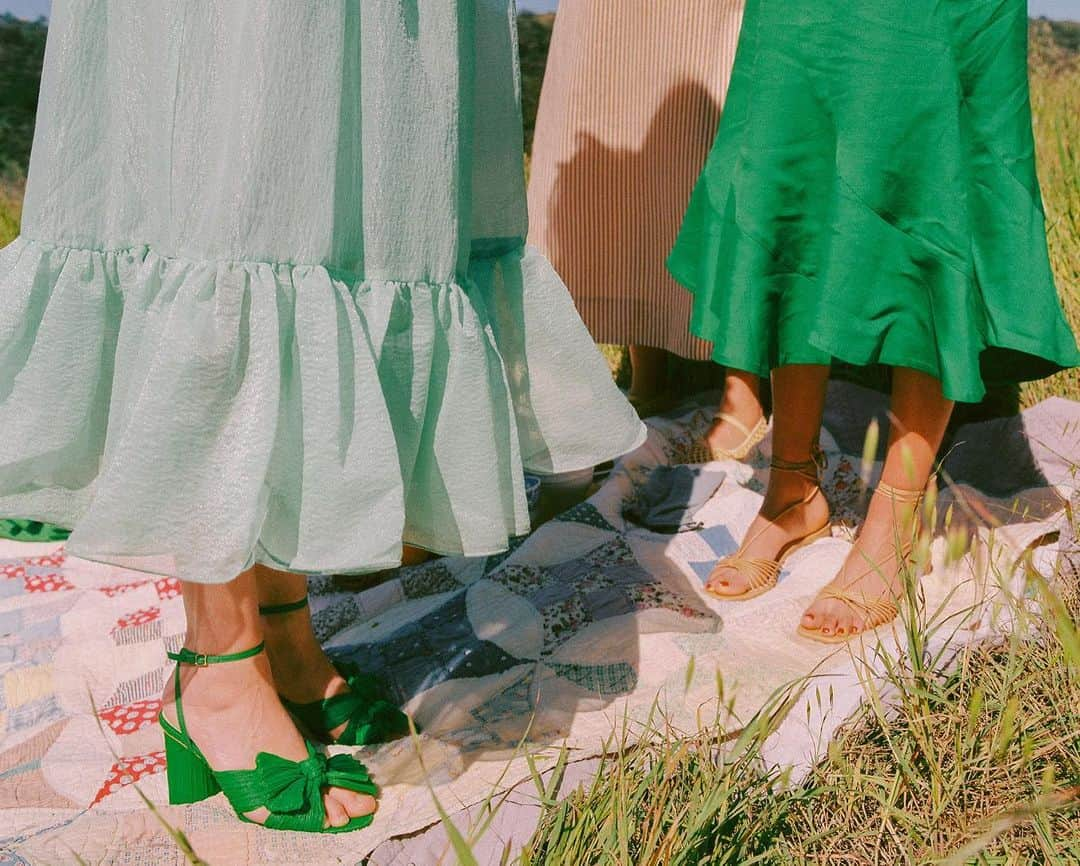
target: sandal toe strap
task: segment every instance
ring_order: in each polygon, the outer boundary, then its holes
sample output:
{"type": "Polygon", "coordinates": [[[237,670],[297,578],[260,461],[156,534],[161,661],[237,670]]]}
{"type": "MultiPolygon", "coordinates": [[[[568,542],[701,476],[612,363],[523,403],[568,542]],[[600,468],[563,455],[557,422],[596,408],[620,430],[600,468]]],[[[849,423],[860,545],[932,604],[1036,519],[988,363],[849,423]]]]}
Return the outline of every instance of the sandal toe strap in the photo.
{"type": "Polygon", "coordinates": [[[338,701],[337,705],[327,707],[327,714],[324,721],[328,732],[347,721],[346,727],[336,741],[343,745],[362,745],[389,740],[408,732],[408,717],[395,705],[381,698],[370,699],[354,691],[331,698],[331,702],[338,701]]]}
{"type": "Polygon", "coordinates": [[[696,464],[730,459],[743,460],[766,436],[768,429],[768,421],[763,415],[751,430],[744,423],[736,417],[727,413],[720,413],[714,417],[723,423],[730,424],[743,434],[744,440],[732,449],[713,449],[704,436],[692,445],[688,453],[687,462],[696,464]]]}
{"type": "MultiPolygon", "coordinates": [[[[749,438],[753,435],[753,431],[749,428],[739,419],[735,416],[730,414],[722,412],[715,416],[717,420],[730,425],[734,427],[742,433],[744,437],[749,438]]],[[[755,430],[757,429],[757,425],[755,425],[755,430]]]]}
{"type": "Polygon", "coordinates": [[[326,777],[326,784],[333,787],[338,787],[374,797],[379,796],[379,789],[372,779],[365,765],[348,754],[338,754],[327,759],[326,777]]]}
{"type": "Polygon", "coordinates": [[[886,597],[873,598],[861,595],[854,595],[838,589],[826,589],[820,594],[820,598],[840,601],[861,617],[866,629],[873,629],[892,621],[899,615],[899,608],[893,599],[886,597]]]}
{"type": "Polygon", "coordinates": [[[316,752],[309,742],[307,746],[308,756],[304,761],[294,761],[264,751],[257,756],[255,770],[217,772],[216,777],[232,807],[241,814],[264,808],[270,812],[264,825],[276,829],[290,829],[317,832],[323,828],[326,816],[321,791],[326,782],[327,758],[316,752]]]}
{"type": "Polygon", "coordinates": [[[769,587],[775,586],[778,581],[781,571],[781,567],[776,561],[762,558],[741,556],[734,556],[719,561],[713,574],[719,569],[728,568],[736,571],[747,580],[748,590],[757,590],[769,587]]]}

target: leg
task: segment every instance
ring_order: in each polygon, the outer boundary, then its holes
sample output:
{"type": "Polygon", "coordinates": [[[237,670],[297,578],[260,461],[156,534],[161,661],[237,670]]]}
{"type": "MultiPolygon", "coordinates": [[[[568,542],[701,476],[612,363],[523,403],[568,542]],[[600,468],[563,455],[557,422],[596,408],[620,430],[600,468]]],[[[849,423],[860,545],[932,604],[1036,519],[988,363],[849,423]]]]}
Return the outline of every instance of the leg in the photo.
{"type": "MultiPolygon", "coordinates": [[[[309,606],[294,611],[263,617],[263,632],[265,636],[268,658],[278,690],[285,698],[298,703],[309,703],[349,691],[348,685],[331,663],[314,634],[309,606]]],[[[288,604],[304,598],[307,593],[307,579],[303,576],[274,570],[257,564],[252,570],[256,578],[259,606],[288,604]]],[[[331,733],[336,736],[346,727],[344,723],[331,733]]]]}
{"type": "MultiPolygon", "coordinates": [[[[817,485],[804,474],[775,470],[770,473],[768,487],[760,512],[751,525],[739,553],[745,556],[772,560],[777,558],[783,548],[794,540],[807,536],[827,523],[829,516],[828,506],[817,485]],[[806,507],[792,508],[802,501],[806,507]]],[[[773,450],[775,458],[792,464],[810,460],[819,438],[829,367],[817,365],[793,365],[776,369],[773,374],[774,408],[773,450]]],[[[747,578],[739,572],[721,565],[715,570],[708,583],[709,589],[719,595],[741,596],[748,588],[747,578]]]]}
{"type": "MultiPolygon", "coordinates": [[[[894,372],[891,433],[882,479],[886,485],[908,491],[922,491],[928,484],[953,406],[943,395],[940,382],[927,374],[898,367],[894,372]]],[[[887,495],[875,495],[871,500],[866,520],[851,552],[831,586],[856,598],[895,599],[902,591],[902,569],[916,519],[917,504],[899,501],[887,495]]],[[[803,628],[820,631],[822,635],[844,637],[864,630],[866,622],[857,608],[838,599],[817,599],[802,619],[803,628]]]]}
{"type": "MultiPolygon", "coordinates": [[[[303,760],[307,754],[303,739],[278,698],[269,658],[264,653],[243,661],[205,667],[183,666],[178,667],[186,726],[210,764],[215,770],[252,769],[258,752],[267,751],[291,760],[303,760]]],[[[223,654],[247,650],[263,641],[263,630],[259,619],[255,572],[251,569],[226,585],[209,585],[184,582],[182,588],[188,627],[185,646],[199,653],[223,654]]],[[[345,826],[350,818],[372,813],[377,806],[373,798],[335,787],[323,791],[328,821],[335,826],[345,826]]],[[[173,682],[170,678],[163,695],[163,711],[171,722],[176,723],[173,682]]],[[[247,814],[253,821],[264,821],[268,813],[263,809],[247,814]]]]}
{"type": "MultiPolygon", "coordinates": [[[[398,576],[398,567],[376,572],[358,575],[341,574],[332,576],[332,581],[335,587],[344,591],[361,592],[385,583],[398,576]]],[[[439,556],[424,549],[405,544],[402,553],[401,567],[408,567],[423,564],[439,556]]],[[[260,604],[270,604],[270,602],[260,598],[260,604]]]]}
{"type": "Polygon", "coordinates": [[[718,415],[706,436],[707,443],[714,452],[732,451],[738,448],[746,439],[746,432],[734,424],[728,422],[721,416],[729,416],[739,421],[746,430],[752,430],[763,417],[760,380],[757,375],[743,371],[729,369],[726,374],[723,399],[718,415]]]}
{"type": "Polygon", "coordinates": [[[635,345],[630,345],[629,350],[632,372],[630,391],[631,398],[644,402],[654,400],[664,394],[667,384],[667,370],[668,354],[664,349],[635,345]]]}

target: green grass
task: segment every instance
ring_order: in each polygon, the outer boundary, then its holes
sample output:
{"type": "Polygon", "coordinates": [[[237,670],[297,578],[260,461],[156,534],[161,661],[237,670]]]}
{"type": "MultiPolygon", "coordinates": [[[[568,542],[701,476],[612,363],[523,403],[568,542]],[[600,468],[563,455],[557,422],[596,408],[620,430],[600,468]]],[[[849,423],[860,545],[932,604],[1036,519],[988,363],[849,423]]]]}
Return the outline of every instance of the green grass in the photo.
{"type": "Polygon", "coordinates": [[[881,686],[867,686],[868,701],[830,745],[828,756],[798,785],[762,759],[762,746],[784,709],[784,695],[748,723],[734,744],[731,723],[722,716],[704,731],[685,734],[656,721],[637,733],[644,745],[632,746],[625,735],[612,746],[592,784],[547,807],[539,829],[520,860],[521,866],[636,864],[640,866],[723,866],[738,864],[912,864],[1074,864],[1080,861],[1080,637],[1075,585],[1059,575],[1066,602],[1033,577],[1034,607],[1011,606],[1017,621],[1013,636],[995,645],[971,646],[953,660],[931,655],[912,616],[908,616],[909,661],[892,663],[881,686]]]}
{"type": "Polygon", "coordinates": [[[31,149],[41,70],[45,46],[46,28],[43,23],[24,22],[7,15],[0,15],[0,67],[3,71],[3,86],[0,90],[0,174],[14,170],[17,174],[25,171],[31,149]]]}
{"type": "Polygon", "coordinates": [[[21,178],[17,179],[13,177],[5,178],[0,174],[0,247],[7,245],[18,235],[21,215],[24,184],[21,178]]]}
{"type": "MultiPolygon", "coordinates": [[[[1080,333],[1080,55],[1063,47],[1080,42],[1080,25],[1051,27],[1047,21],[1033,24],[1033,43],[1044,47],[1033,52],[1032,74],[1032,104],[1040,178],[1047,217],[1049,249],[1056,279],[1068,320],[1076,332],[1080,333]]],[[[1054,394],[1080,400],[1080,370],[1070,370],[1046,380],[1025,385],[1022,390],[1022,404],[1031,405],[1054,394]]]]}

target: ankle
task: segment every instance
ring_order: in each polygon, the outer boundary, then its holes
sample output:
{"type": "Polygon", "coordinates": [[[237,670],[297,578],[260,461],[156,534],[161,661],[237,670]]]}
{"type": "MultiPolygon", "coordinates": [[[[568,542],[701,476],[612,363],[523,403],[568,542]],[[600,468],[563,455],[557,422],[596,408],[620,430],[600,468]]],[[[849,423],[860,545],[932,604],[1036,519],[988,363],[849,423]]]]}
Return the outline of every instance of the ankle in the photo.
{"type": "Polygon", "coordinates": [[[715,423],[722,424],[725,416],[734,417],[747,426],[751,427],[756,424],[765,416],[760,404],[753,400],[732,400],[725,396],[717,412],[715,423]]]}
{"type": "Polygon", "coordinates": [[[279,631],[268,629],[267,655],[271,666],[278,677],[289,677],[310,668],[313,661],[322,654],[322,649],[309,628],[305,630],[295,629],[283,629],[279,631]]]}
{"type": "Polygon", "coordinates": [[[773,515],[800,502],[808,504],[816,498],[820,490],[820,486],[814,481],[809,478],[799,475],[792,475],[792,477],[770,484],[763,503],[762,512],[765,516],[773,515]]]}
{"type": "MultiPolygon", "coordinates": [[[[186,713],[192,707],[202,712],[215,713],[226,712],[252,703],[268,686],[273,694],[273,684],[268,661],[264,653],[255,657],[238,662],[203,667],[191,665],[180,665],[175,676],[179,676],[180,689],[186,713]]],[[[175,685],[172,677],[168,677],[163,694],[164,703],[171,704],[175,697],[175,685]]]]}
{"type": "Polygon", "coordinates": [[[183,648],[198,654],[213,656],[227,655],[247,651],[263,643],[264,639],[261,632],[251,629],[244,629],[238,632],[230,633],[211,628],[205,629],[189,627],[184,641],[183,648]]]}
{"type": "MultiPolygon", "coordinates": [[[[323,689],[326,672],[334,673],[332,665],[308,624],[306,628],[291,628],[280,631],[267,640],[267,656],[278,685],[287,693],[291,693],[291,688],[299,685],[303,691],[309,688],[323,689]]],[[[268,628],[268,637],[272,632],[268,628]]]]}

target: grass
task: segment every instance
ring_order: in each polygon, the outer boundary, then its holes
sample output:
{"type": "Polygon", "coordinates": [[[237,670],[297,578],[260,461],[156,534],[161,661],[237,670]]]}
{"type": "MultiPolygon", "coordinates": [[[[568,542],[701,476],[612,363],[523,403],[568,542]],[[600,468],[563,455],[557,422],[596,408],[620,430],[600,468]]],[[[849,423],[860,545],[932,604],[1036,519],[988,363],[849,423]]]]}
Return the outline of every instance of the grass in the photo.
{"type": "Polygon", "coordinates": [[[0,15],[0,67],[3,71],[3,86],[0,90],[0,173],[12,170],[24,172],[30,155],[38,97],[41,65],[44,57],[46,28],[43,22],[25,22],[8,15],[0,15]]]}
{"type": "Polygon", "coordinates": [[[25,184],[21,177],[5,177],[0,174],[0,247],[7,245],[18,235],[21,217],[23,193],[25,184]]]}
{"type": "MultiPolygon", "coordinates": [[[[1066,46],[1080,43],[1080,24],[1067,28],[1057,24],[1056,32],[1048,22],[1034,22],[1033,43],[1045,46],[1034,53],[1031,73],[1033,116],[1040,178],[1047,217],[1050,255],[1067,318],[1076,332],[1080,333],[1080,54],[1066,46]]],[[[1070,370],[1046,380],[1023,385],[1022,404],[1028,406],[1055,394],[1080,400],[1080,370],[1070,370]]]]}
{"type": "Polygon", "coordinates": [[[829,755],[798,784],[763,760],[761,747],[784,711],[783,696],[749,722],[733,746],[724,720],[689,736],[659,723],[638,734],[645,744],[614,743],[592,784],[547,809],[537,833],[518,862],[523,866],[544,864],[670,866],[745,864],[859,864],[1074,864],[1080,861],[1080,638],[1076,586],[1061,575],[1066,602],[1033,577],[1038,601],[1013,604],[1014,630],[998,644],[968,647],[956,659],[930,653],[912,616],[906,629],[912,652],[888,666],[883,686],[868,686],[868,701],[830,745],[829,755]]]}

